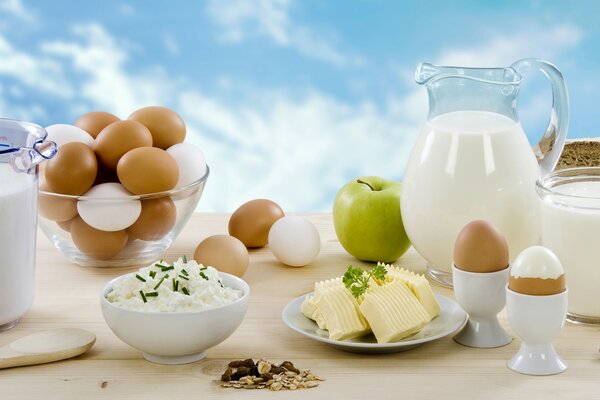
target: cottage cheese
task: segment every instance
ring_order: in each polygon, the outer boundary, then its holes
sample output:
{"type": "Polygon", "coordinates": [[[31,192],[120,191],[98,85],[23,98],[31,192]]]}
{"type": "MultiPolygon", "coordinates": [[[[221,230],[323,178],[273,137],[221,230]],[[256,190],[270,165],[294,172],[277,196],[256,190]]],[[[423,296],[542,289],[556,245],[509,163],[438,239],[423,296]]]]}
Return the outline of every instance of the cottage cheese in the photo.
{"type": "Polygon", "coordinates": [[[216,269],[210,266],[206,267],[193,260],[185,260],[181,258],[172,264],[164,262],[157,262],[147,267],[141,269],[136,273],[116,282],[106,297],[109,302],[123,308],[140,311],[153,312],[179,312],[207,310],[229,304],[241,298],[243,293],[239,290],[224,286],[216,269]]]}

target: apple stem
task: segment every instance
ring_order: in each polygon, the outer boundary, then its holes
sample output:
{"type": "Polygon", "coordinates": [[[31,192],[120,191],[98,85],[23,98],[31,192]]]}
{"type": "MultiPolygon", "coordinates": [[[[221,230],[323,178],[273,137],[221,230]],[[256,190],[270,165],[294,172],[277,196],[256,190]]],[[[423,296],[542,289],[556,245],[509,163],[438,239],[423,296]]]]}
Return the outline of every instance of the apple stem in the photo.
{"type": "Polygon", "coordinates": [[[357,179],[357,183],[365,184],[366,185],[373,191],[375,190],[372,185],[371,185],[367,182],[364,181],[360,179],[357,179]]]}

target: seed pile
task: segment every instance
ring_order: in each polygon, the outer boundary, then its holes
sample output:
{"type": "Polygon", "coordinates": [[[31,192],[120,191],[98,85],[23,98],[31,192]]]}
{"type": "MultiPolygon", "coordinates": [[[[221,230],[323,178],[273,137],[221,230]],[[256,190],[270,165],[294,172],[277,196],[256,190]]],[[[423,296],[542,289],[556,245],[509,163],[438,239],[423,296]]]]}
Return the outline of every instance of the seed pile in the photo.
{"type": "Polygon", "coordinates": [[[220,386],[238,389],[268,389],[276,391],[283,390],[292,390],[312,388],[319,385],[319,381],[325,380],[313,374],[308,369],[302,370],[295,367],[293,363],[289,361],[285,361],[278,365],[274,364],[262,359],[255,362],[251,359],[237,360],[229,362],[227,369],[221,377],[220,386]]]}

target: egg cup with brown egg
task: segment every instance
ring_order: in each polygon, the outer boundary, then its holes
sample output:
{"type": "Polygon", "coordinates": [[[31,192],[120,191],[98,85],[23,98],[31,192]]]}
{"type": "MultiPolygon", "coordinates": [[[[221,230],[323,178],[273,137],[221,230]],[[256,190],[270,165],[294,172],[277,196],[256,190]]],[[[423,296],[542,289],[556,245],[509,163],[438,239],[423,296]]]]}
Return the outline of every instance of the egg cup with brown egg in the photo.
{"type": "Polygon", "coordinates": [[[568,298],[568,289],[565,283],[564,271],[558,258],[548,249],[542,246],[533,246],[524,250],[513,262],[509,282],[506,286],[506,298],[508,319],[517,336],[521,338],[521,345],[517,354],[510,359],[507,364],[509,368],[516,372],[529,375],[551,375],[560,373],[566,370],[567,366],[557,353],[552,342],[560,333],[566,321],[568,298]]]}
{"type": "Polygon", "coordinates": [[[497,314],[505,307],[506,301],[505,287],[508,281],[509,271],[509,261],[508,248],[505,238],[496,226],[486,221],[472,221],[463,228],[457,237],[454,254],[454,262],[452,266],[453,285],[456,298],[460,306],[470,315],[465,327],[453,339],[458,343],[465,346],[479,348],[491,348],[500,347],[511,343],[512,337],[503,329],[497,318],[497,314]]]}

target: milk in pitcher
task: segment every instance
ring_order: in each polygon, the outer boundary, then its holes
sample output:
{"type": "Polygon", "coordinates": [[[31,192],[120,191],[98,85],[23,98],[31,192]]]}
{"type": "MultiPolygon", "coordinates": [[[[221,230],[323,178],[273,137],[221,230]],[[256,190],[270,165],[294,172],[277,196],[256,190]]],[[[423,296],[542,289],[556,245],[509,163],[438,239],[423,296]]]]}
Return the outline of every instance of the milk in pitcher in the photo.
{"type": "Polygon", "coordinates": [[[403,221],[413,245],[419,253],[427,255],[428,261],[440,270],[450,272],[453,258],[454,243],[459,232],[470,220],[483,219],[495,223],[507,238],[511,260],[527,247],[537,243],[539,239],[539,212],[535,184],[539,174],[538,164],[519,122],[499,113],[483,111],[456,111],[439,115],[426,122],[413,151],[406,170],[402,196],[402,213],[403,221]]]}

